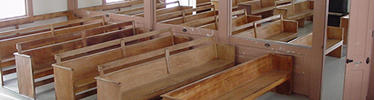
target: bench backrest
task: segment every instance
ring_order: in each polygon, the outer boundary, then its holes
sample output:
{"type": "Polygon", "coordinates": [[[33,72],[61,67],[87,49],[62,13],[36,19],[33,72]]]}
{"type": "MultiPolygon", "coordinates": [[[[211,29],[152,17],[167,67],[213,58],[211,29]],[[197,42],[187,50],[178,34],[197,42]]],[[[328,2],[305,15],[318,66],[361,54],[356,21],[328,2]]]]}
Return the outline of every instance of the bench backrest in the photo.
{"type": "MultiPolygon", "coordinates": [[[[99,74],[97,70],[97,65],[112,61],[118,59],[125,57],[133,56],[136,55],[149,51],[161,48],[175,44],[171,41],[173,40],[171,36],[166,36],[134,44],[127,46],[125,46],[125,42],[129,42],[149,37],[157,35],[164,33],[171,32],[168,30],[162,30],[160,31],[156,31],[142,34],[115,40],[91,46],[60,54],[56,55],[57,60],[67,58],[73,56],[78,55],[97,50],[118,45],[122,45],[119,47],[117,47],[110,50],[107,50],[96,53],[90,55],[79,57],[61,62],[56,65],[62,66],[73,69],[74,71],[74,75],[77,80],[84,78],[86,78],[81,75],[83,75],[91,73],[95,73],[99,74]],[[86,66],[81,66],[84,65],[86,66]]],[[[187,40],[183,40],[181,41],[185,41],[187,40]]]]}
{"type": "MultiPolygon", "coordinates": [[[[170,52],[167,47],[166,52],[160,52],[162,53],[166,53],[166,56],[162,58],[147,62],[126,68],[101,76],[102,78],[115,81],[121,83],[121,89],[124,91],[156,80],[161,79],[171,74],[175,74],[186,70],[203,64],[215,59],[229,60],[234,61],[233,57],[233,50],[226,51],[226,48],[220,45],[216,44],[209,43],[209,44],[202,46],[196,47],[191,50],[186,51],[171,55],[168,53],[170,52]]],[[[186,45],[185,43],[180,45],[186,45]]]]}
{"type": "MultiPolygon", "coordinates": [[[[144,8],[142,4],[141,6],[137,7],[133,7],[129,9],[124,10],[116,12],[118,14],[132,15],[143,16],[144,8]]],[[[179,1],[173,1],[175,2],[163,3],[158,3],[156,9],[159,9],[166,8],[167,5],[176,4],[179,6],[180,6],[180,5],[179,1]]]]}
{"type": "Polygon", "coordinates": [[[261,74],[276,70],[279,71],[285,71],[292,72],[293,64],[293,57],[289,56],[280,55],[274,54],[268,54],[268,55],[257,58],[236,66],[223,71],[213,75],[207,78],[193,83],[180,88],[163,95],[162,97],[167,100],[213,100],[238,87],[260,76],[261,74]]]}
{"type": "Polygon", "coordinates": [[[194,15],[188,15],[184,17],[180,17],[171,19],[169,20],[161,21],[162,23],[171,24],[180,24],[185,22],[189,22],[200,18],[203,18],[217,15],[218,13],[218,11],[206,11],[208,12],[204,12],[194,15]]]}
{"type": "Polygon", "coordinates": [[[249,31],[250,37],[262,39],[268,38],[268,37],[279,34],[283,32],[292,32],[297,33],[297,29],[296,23],[295,21],[285,20],[280,16],[282,15],[277,15],[266,18],[256,21],[255,21],[253,26],[257,26],[255,27],[249,31]],[[267,22],[269,23],[266,23],[267,22]]]}
{"type": "MultiPolygon", "coordinates": [[[[341,40],[343,39],[343,35],[344,29],[339,27],[328,26],[327,29],[327,39],[334,39],[341,40]]],[[[301,37],[289,42],[289,43],[303,45],[312,46],[313,33],[310,33],[306,35],[302,37],[301,37]]]]}
{"type": "Polygon", "coordinates": [[[69,20],[67,21],[50,24],[37,26],[35,27],[31,27],[18,29],[1,32],[0,33],[0,39],[4,39],[27,35],[43,32],[57,30],[69,27],[71,27],[83,24],[85,22],[91,22],[95,21],[102,20],[101,22],[105,23],[106,22],[103,16],[97,16],[95,17],[85,18],[73,20],[69,20]]]}
{"type": "Polygon", "coordinates": [[[283,9],[287,10],[286,15],[286,16],[290,16],[295,15],[301,13],[303,13],[309,10],[312,10],[313,8],[313,1],[311,1],[307,0],[307,1],[298,2],[294,2],[290,4],[279,6],[278,5],[277,9],[283,9]]]}
{"type": "MultiPolygon", "coordinates": [[[[186,7],[182,7],[184,8],[177,10],[179,11],[175,11],[171,12],[158,15],[157,14],[157,18],[156,18],[158,22],[174,18],[179,17],[183,17],[183,18],[189,15],[192,15],[193,12],[197,12],[202,13],[202,11],[205,11],[212,10],[213,6],[214,5],[205,5],[207,6],[196,7],[198,8],[186,7]]],[[[168,9],[170,8],[166,8],[164,9],[168,9]]]]}
{"type": "Polygon", "coordinates": [[[99,11],[104,11],[118,9],[129,7],[132,7],[132,5],[139,5],[143,4],[144,1],[142,0],[134,0],[130,1],[125,1],[120,3],[116,3],[108,5],[102,6],[104,5],[92,6],[94,7],[80,8],[84,10],[99,11]]]}
{"type": "MultiPolygon", "coordinates": [[[[127,22],[123,22],[115,24],[111,24],[102,26],[99,26],[95,24],[87,27],[83,27],[82,29],[84,29],[83,31],[77,30],[79,32],[76,32],[72,31],[63,35],[53,36],[41,39],[29,41],[25,42],[17,43],[17,48],[19,52],[21,51],[30,49],[43,46],[49,45],[66,41],[81,38],[86,38],[86,37],[95,35],[112,31],[118,30],[125,29],[126,26],[130,27],[134,27],[132,28],[135,29],[135,26],[134,21],[129,21],[127,22]]],[[[96,23],[99,24],[101,23],[96,23]]]]}
{"type": "MultiPolygon", "coordinates": [[[[85,28],[98,26],[99,25],[104,25],[102,24],[94,24],[96,23],[92,24],[78,26],[62,29],[45,32],[33,34],[16,37],[7,39],[4,39],[0,40],[0,60],[5,59],[13,58],[13,53],[16,52],[17,52],[16,44],[22,42],[26,41],[30,41],[44,38],[54,36],[67,34],[71,34],[69,32],[77,31],[76,32],[86,29],[85,28]]],[[[77,22],[80,22],[81,24],[82,20],[81,20],[77,22]]],[[[59,25],[59,23],[58,23],[54,25],[59,25]]]]}
{"type": "Polygon", "coordinates": [[[115,31],[110,32],[92,36],[90,36],[85,39],[81,38],[50,45],[40,47],[27,50],[19,52],[22,54],[25,54],[31,56],[33,60],[32,59],[33,64],[33,68],[38,69],[39,67],[42,68],[47,66],[51,66],[51,64],[56,63],[55,59],[54,58],[55,54],[61,53],[64,52],[69,51],[87,46],[112,40],[124,37],[131,36],[134,34],[132,28],[128,29],[126,29],[115,31]]]}
{"type": "Polygon", "coordinates": [[[242,2],[239,4],[244,5],[249,5],[251,8],[251,10],[255,10],[264,8],[271,7],[275,6],[275,0],[254,0],[250,1],[242,2]]]}

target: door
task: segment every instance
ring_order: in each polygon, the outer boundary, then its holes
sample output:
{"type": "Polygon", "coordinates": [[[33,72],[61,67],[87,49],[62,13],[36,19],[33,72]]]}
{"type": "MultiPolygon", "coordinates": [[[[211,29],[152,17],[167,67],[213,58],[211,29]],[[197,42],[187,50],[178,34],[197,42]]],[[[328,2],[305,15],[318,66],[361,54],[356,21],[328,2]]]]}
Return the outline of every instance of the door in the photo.
{"type": "Polygon", "coordinates": [[[371,62],[366,62],[367,58],[369,58],[369,61],[373,61],[371,59],[373,44],[373,32],[372,34],[373,28],[373,0],[351,0],[350,14],[349,29],[348,41],[347,60],[344,85],[344,100],[365,100],[368,92],[369,82],[369,78],[371,66],[371,62]]]}

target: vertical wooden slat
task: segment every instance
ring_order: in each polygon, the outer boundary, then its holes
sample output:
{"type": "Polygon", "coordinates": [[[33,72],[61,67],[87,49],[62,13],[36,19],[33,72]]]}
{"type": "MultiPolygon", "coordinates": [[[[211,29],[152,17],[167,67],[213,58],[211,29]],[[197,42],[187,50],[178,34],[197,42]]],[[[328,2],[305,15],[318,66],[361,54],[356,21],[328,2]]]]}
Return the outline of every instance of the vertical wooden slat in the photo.
{"type": "Polygon", "coordinates": [[[219,28],[218,29],[218,40],[223,43],[227,43],[231,42],[229,40],[231,31],[232,23],[232,0],[219,0],[219,23],[218,27],[221,27],[219,28]]]}

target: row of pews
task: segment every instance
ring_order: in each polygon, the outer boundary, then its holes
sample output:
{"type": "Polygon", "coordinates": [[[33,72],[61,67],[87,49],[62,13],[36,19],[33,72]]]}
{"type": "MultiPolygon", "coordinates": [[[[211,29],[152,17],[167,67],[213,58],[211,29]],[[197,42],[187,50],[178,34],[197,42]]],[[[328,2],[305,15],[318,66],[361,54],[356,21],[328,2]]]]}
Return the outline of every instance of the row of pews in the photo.
{"type": "MultiPolygon", "coordinates": [[[[292,94],[292,76],[294,60],[292,56],[276,54],[270,54],[236,65],[236,51],[234,46],[218,43],[212,36],[196,38],[184,35],[170,28],[151,31],[135,20],[125,21],[114,20],[108,14],[124,15],[139,18],[143,18],[143,0],[134,0],[117,4],[102,6],[97,6],[81,9],[90,12],[95,12],[98,16],[81,17],[71,11],[36,16],[31,19],[23,19],[12,21],[7,24],[0,23],[0,27],[14,26],[15,30],[8,30],[0,33],[0,55],[1,81],[4,86],[3,76],[17,72],[19,93],[32,98],[36,98],[36,88],[47,84],[54,83],[56,99],[61,100],[71,100],[80,99],[97,94],[98,100],[121,100],[125,99],[134,100],[154,99],[173,100],[210,100],[215,99],[231,100],[254,99],[269,91],[274,90],[279,93],[292,94]],[[41,20],[48,20],[65,15],[65,21],[30,27],[18,28],[24,24],[31,23],[41,20]]],[[[271,41],[285,42],[292,45],[298,45],[311,46],[313,33],[303,36],[298,36],[298,28],[303,27],[305,20],[312,20],[313,12],[313,1],[296,2],[289,0],[235,0],[232,12],[232,36],[271,41]]],[[[215,1],[198,3],[197,7],[181,6],[179,2],[166,3],[157,1],[156,18],[158,24],[165,24],[206,29],[214,31],[218,30],[218,10],[215,1]],[[177,6],[166,8],[171,4],[177,4],[177,6]]],[[[325,54],[336,57],[341,57],[344,29],[336,27],[327,27],[327,47],[325,54]]]]}

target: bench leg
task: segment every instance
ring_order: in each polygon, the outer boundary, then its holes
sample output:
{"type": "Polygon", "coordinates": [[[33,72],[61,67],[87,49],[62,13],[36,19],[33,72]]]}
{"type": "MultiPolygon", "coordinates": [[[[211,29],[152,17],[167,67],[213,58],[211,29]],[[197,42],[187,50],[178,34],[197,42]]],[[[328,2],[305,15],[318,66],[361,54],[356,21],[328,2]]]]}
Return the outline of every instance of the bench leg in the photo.
{"type": "Polygon", "coordinates": [[[4,76],[3,78],[3,71],[1,67],[0,70],[0,75],[1,85],[3,88],[4,84],[4,78],[3,80],[4,76]]]}
{"type": "Polygon", "coordinates": [[[293,91],[293,81],[291,75],[288,75],[288,79],[290,79],[286,81],[282,84],[276,87],[275,90],[277,93],[291,95],[293,91]]]}
{"type": "Polygon", "coordinates": [[[303,28],[305,23],[305,18],[297,20],[298,22],[298,26],[303,28]]]}
{"type": "Polygon", "coordinates": [[[341,58],[342,56],[342,52],[343,46],[341,46],[337,48],[328,54],[326,55],[338,58],[341,58]]]}

